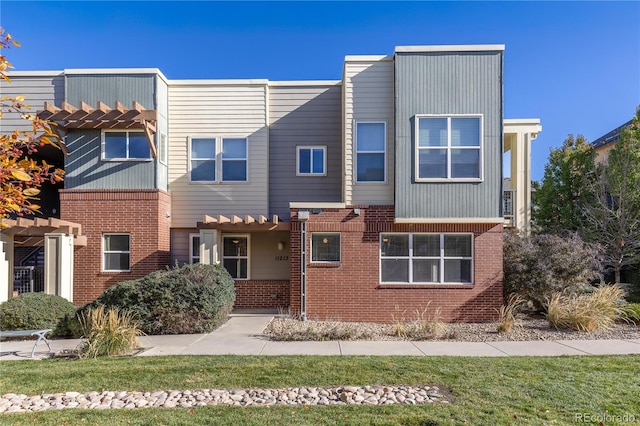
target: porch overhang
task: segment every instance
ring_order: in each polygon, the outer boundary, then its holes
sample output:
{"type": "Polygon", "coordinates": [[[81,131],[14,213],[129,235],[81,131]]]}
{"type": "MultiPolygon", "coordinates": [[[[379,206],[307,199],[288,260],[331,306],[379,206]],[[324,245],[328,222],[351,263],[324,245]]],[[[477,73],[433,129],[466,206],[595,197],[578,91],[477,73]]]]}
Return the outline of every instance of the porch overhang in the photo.
{"type": "MultiPolygon", "coordinates": [[[[152,136],[156,133],[157,111],[146,109],[140,104],[134,101],[130,110],[121,103],[117,101],[113,109],[99,100],[95,108],[83,102],[77,107],[63,101],[61,108],[47,102],[44,105],[44,110],[37,112],[37,116],[42,119],[54,123],[50,128],[62,139],[69,129],[101,129],[144,130],[153,158],[158,156],[152,136]]],[[[66,152],[66,147],[62,149],[66,152]]]]}
{"type": "Polygon", "coordinates": [[[35,218],[33,219],[21,218],[15,219],[0,219],[0,232],[5,235],[13,236],[14,244],[18,246],[38,246],[43,245],[45,234],[54,233],[60,233],[74,236],[73,237],[74,246],[87,246],[87,237],[82,234],[82,226],[79,224],[54,218],[35,218]]]}
{"type": "Polygon", "coordinates": [[[230,217],[222,215],[212,216],[208,215],[204,215],[202,222],[197,222],[197,229],[216,229],[225,232],[249,232],[272,231],[290,231],[290,223],[281,221],[277,215],[273,215],[269,218],[263,215],[259,215],[255,217],[251,215],[230,215],[230,217]]]}

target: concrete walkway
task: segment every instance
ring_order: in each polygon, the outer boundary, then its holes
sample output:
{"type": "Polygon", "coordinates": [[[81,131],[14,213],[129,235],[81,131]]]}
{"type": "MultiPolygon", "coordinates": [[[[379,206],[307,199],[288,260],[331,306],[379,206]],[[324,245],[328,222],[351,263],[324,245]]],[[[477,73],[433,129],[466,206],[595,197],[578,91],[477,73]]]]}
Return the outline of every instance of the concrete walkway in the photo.
{"type": "MultiPolygon", "coordinates": [[[[229,321],[213,332],[208,334],[147,336],[140,337],[140,344],[144,349],[138,356],[183,355],[221,355],[225,354],[244,355],[397,355],[420,356],[481,356],[486,357],[509,356],[603,355],[608,354],[640,354],[640,339],[531,341],[526,342],[516,341],[486,342],[414,341],[347,341],[305,342],[281,342],[271,341],[261,334],[273,317],[273,314],[247,314],[237,313],[231,315],[229,321]]],[[[34,341],[22,341],[0,342],[0,360],[29,360],[34,341]]],[[[78,339],[50,340],[53,351],[57,352],[67,349],[74,349],[82,342],[78,339]]],[[[36,352],[36,358],[45,358],[49,355],[45,344],[41,343],[36,352]]]]}

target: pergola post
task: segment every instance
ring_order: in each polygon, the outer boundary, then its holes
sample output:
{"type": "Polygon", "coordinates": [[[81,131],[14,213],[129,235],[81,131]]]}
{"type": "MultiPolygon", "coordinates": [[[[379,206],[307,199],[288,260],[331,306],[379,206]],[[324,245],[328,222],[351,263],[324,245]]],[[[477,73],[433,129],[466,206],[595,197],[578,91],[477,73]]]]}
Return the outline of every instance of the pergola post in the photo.
{"type": "Polygon", "coordinates": [[[45,274],[44,286],[45,293],[57,295],[73,302],[73,257],[74,253],[73,236],[61,233],[46,233],[44,243],[45,259],[44,276],[45,274]]]}
{"type": "Polygon", "coordinates": [[[9,235],[4,233],[0,233],[0,303],[8,300],[12,296],[13,286],[13,282],[14,244],[13,235],[9,235]]]}
{"type": "Polygon", "coordinates": [[[220,262],[218,252],[218,231],[215,229],[200,229],[199,233],[200,235],[200,248],[199,246],[200,263],[207,264],[219,264],[220,262]]]}

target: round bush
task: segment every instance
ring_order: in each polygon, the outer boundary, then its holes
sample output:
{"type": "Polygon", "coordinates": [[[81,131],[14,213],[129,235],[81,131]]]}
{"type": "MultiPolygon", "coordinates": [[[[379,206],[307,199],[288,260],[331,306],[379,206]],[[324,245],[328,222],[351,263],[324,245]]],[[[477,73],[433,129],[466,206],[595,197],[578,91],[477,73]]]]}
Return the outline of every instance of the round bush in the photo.
{"type": "Polygon", "coordinates": [[[63,337],[70,336],[69,321],[73,318],[77,308],[74,304],[59,296],[51,295],[38,292],[36,293],[24,293],[7,301],[0,304],[0,329],[5,330],[48,329],[54,330],[50,333],[54,336],[63,337]]]}
{"type": "Polygon", "coordinates": [[[155,272],[136,280],[122,282],[108,289],[95,301],[81,308],[80,312],[102,305],[131,313],[139,323],[140,329],[147,334],[179,334],[202,333],[211,331],[226,321],[235,301],[235,292],[234,281],[226,270],[220,265],[193,264],[155,272]]]}

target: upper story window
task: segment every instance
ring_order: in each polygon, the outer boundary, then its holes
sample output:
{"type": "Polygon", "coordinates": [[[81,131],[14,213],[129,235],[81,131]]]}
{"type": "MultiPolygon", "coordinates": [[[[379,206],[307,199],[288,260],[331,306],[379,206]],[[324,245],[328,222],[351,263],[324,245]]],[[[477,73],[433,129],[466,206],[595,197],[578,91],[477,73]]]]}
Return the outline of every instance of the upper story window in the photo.
{"type": "Polygon", "coordinates": [[[158,148],[158,156],[159,160],[162,164],[167,165],[168,163],[168,153],[167,136],[163,133],[161,133],[159,137],[158,148]]]}
{"type": "Polygon", "coordinates": [[[249,235],[224,235],[222,239],[223,248],[222,255],[222,263],[233,279],[248,279],[249,275],[249,235]]]}
{"type": "Polygon", "coordinates": [[[380,279],[382,283],[416,283],[445,284],[472,284],[473,261],[472,234],[437,234],[417,233],[411,234],[387,233],[381,234],[380,249],[380,279]]]}
{"type": "Polygon", "coordinates": [[[108,272],[126,272],[130,270],[130,234],[103,234],[102,241],[102,270],[108,272]]]}
{"type": "Polygon", "coordinates": [[[340,247],[341,233],[325,233],[315,232],[311,234],[311,262],[341,262],[341,249],[340,247]]]}
{"type": "Polygon", "coordinates": [[[416,181],[459,180],[482,180],[482,116],[468,116],[416,116],[415,142],[416,156],[416,181]]]}
{"type": "Polygon", "coordinates": [[[296,154],[297,162],[297,175],[302,176],[322,176],[326,175],[326,146],[296,146],[297,156],[296,154]]]}
{"type": "Polygon", "coordinates": [[[221,154],[222,164],[222,182],[240,182],[247,181],[247,138],[222,138],[222,150],[221,154]]]}
{"type": "Polygon", "coordinates": [[[373,183],[385,182],[386,178],[386,122],[356,122],[356,156],[355,160],[356,178],[356,182],[375,182],[373,183]]]}
{"type": "Polygon", "coordinates": [[[103,131],[102,136],[102,143],[103,149],[102,156],[103,160],[147,160],[151,159],[151,151],[145,133],[140,131],[103,131]]]}
{"type": "Polygon", "coordinates": [[[190,182],[246,182],[248,178],[248,138],[212,138],[190,138],[190,165],[190,182]]]}

